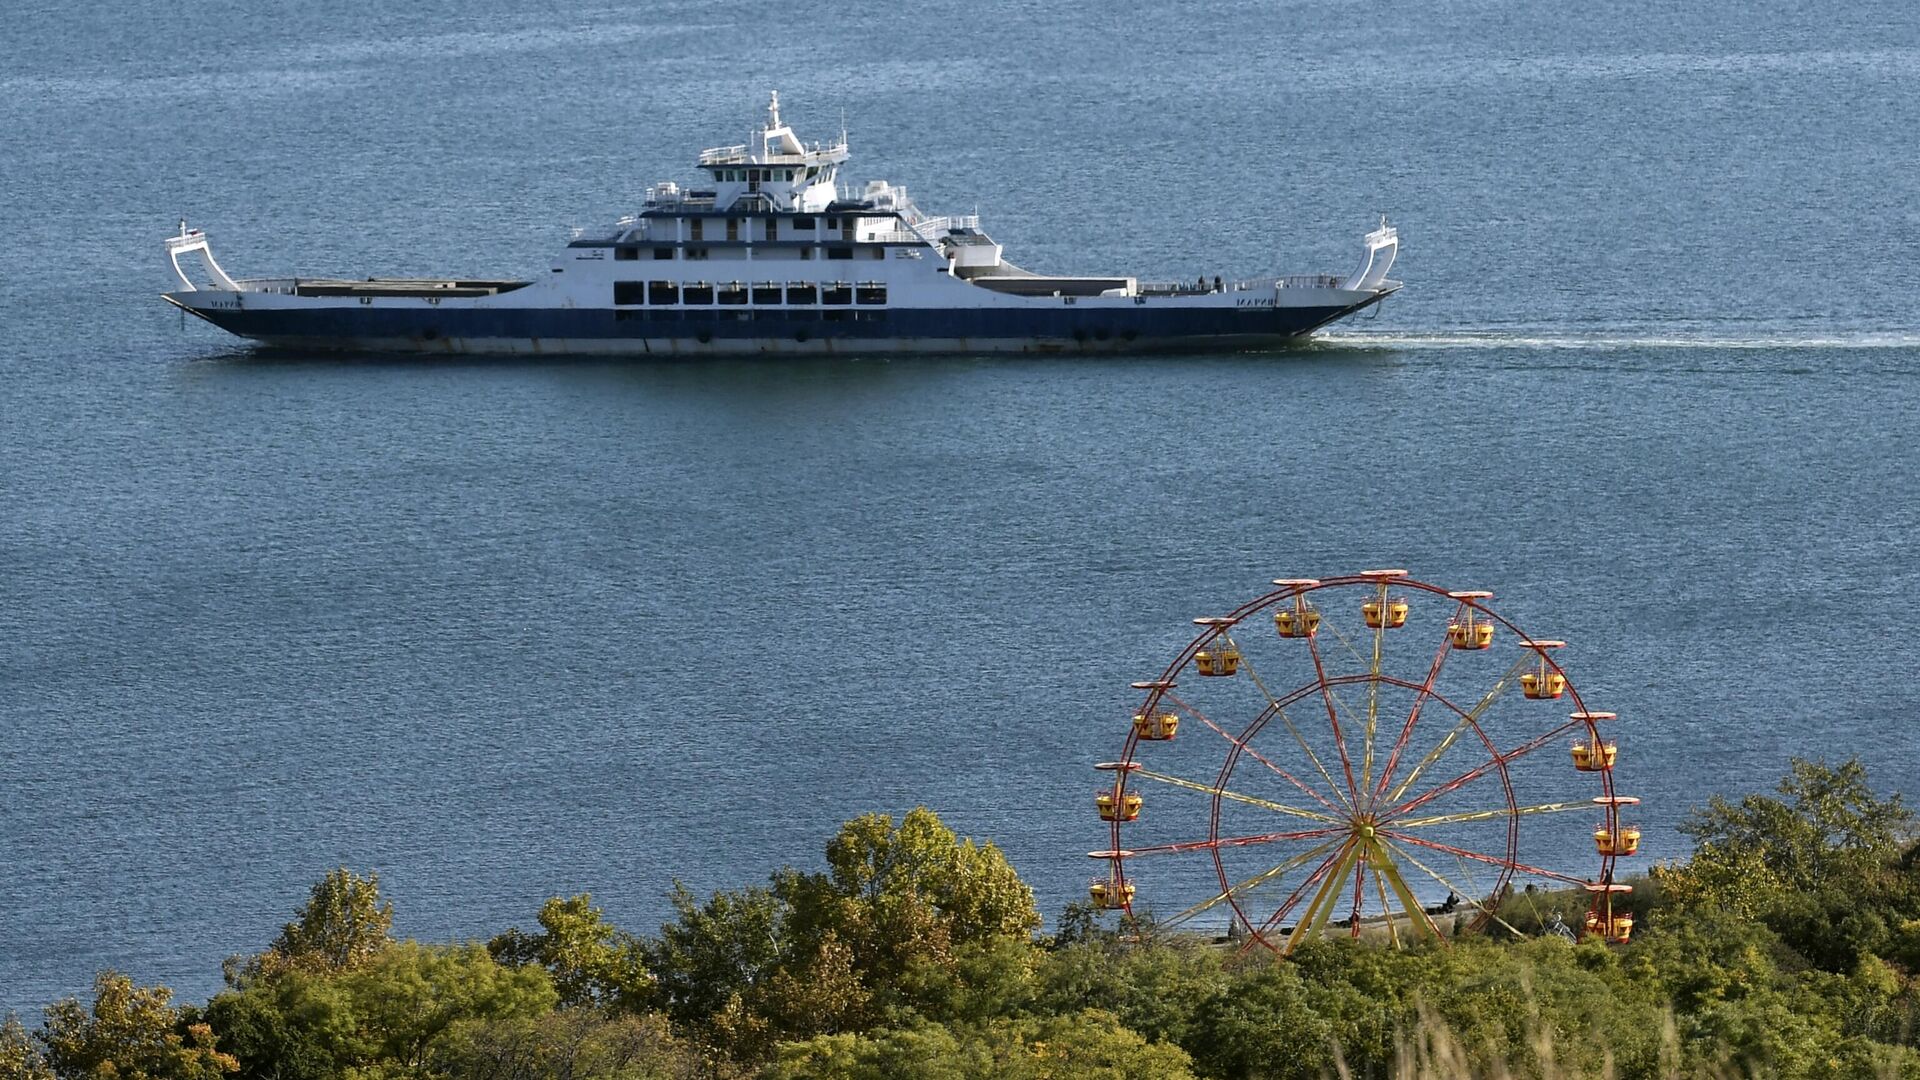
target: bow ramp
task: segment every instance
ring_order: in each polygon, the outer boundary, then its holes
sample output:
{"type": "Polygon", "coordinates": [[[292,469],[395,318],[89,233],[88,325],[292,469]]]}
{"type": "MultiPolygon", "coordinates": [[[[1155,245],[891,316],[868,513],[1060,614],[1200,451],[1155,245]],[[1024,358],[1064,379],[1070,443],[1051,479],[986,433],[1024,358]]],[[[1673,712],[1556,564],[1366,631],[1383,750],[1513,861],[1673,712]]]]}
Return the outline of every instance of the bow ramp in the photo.
{"type": "Polygon", "coordinates": [[[240,291],[240,287],[219,265],[212,255],[206,233],[200,229],[188,229],[186,220],[181,219],[179,234],[165,239],[166,249],[174,272],[181,284],[183,291],[191,292],[200,290],[181,263],[182,256],[197,255],[204,269],[207,287],[232,292],[240,291]]]}
{"type": "Polygon", "coordinates": [[[1373,292],[1384,288],[1398,288],[1398,283],[1388,282],[1387,276],[1397,255],[1398,241],[1397,229],[1389,225],[1383,215],[1379,227],[1365,236],[1366,260],[1359,270],[1342,285],[1343,289],[1373,292]]]}

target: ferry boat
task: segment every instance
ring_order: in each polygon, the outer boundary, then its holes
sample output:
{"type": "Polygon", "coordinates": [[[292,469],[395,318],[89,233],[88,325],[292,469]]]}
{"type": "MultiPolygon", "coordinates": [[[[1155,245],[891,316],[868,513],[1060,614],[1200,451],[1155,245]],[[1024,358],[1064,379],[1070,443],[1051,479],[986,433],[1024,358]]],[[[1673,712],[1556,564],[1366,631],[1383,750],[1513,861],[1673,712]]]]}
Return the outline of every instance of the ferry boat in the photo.
{"type": "Polygon", "coordinates": [[[1261,349],[1281,344],[1378,303],[1402,285],[1387,278],[1398,249],[1398,232],[1384,221],[1364,238],[1364,260],[1354,273],[1148,283],[1129,276],[1052,276],[1009,263],[975,216],[935,216],[921,212],[902,187],[878,179],[858,188],[839,182],[850,153],[845,133],[832,143],[804,143],[782,119],[777,91],[750,143],[703,150],[696,184],[658,183],[647,190],[642,209],[603,228],[577,230],[546,276],[521,280],[275,278],[234,280],[215,261],[205,231],[182,226],[164,245],[181,287],[165,300],[233,334],[279,348],[458,354],[689,356],[844,353],[1098,353],[1261,349]]]}

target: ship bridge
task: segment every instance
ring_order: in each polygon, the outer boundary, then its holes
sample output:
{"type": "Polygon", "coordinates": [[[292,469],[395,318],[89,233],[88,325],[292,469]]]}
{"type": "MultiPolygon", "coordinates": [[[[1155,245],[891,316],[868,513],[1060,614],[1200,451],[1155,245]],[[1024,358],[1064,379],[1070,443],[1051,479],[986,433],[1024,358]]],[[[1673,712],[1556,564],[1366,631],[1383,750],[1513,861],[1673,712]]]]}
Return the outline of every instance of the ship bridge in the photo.
{"type": "MultiPolygon", "coordinates": [[[[770,95],[767,121],[742,144],[705,149],[696,163],[711,179],[712,206],[714,210],[821,212],[834,202],[838,167],[850,157],[845,132],[832,144],[805,143],[781,120],[777,90],[770,95]]],[[[671,185],[658,185],[648,193],[650,203],[672,203],[679,192],[671,185]]]]}

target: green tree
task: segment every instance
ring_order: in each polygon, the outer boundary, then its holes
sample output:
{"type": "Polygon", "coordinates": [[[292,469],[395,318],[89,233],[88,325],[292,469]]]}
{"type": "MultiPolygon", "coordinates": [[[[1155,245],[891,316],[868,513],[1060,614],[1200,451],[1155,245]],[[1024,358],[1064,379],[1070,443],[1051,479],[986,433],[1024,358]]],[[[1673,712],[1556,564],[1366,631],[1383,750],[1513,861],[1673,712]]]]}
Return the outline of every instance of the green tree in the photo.
{"type": "Polygon", "coordinates": [[[1130,1080],[1139,1076],[1179,1080],[1193,1076],[1191,1059],[1183,1049],[1165,1042],[1152,1042],[1122,1025],[1113,1014],[1098,1009],[1006,1025],[1035,1058],[1034,1075],[1042,1080],[1130,1080]]]}
{"type": "Polygon", "coordinates": [[[325,1080],[342,1075],[351,1064],[361,1059],[356,1018],[349,999],[329,976],[290,971],[275,979],[255,981],[242,990],[219,993],[208,1003],[204,1016],[218,1034],[221,1046],[237,1056],[240,1080],[325,1080]]]}
{"type": "Polygon", "coordinates": [[[554,1009],[558,998],[545,971],[537,968],[514,968],[499,964],[480,944],[432,947],[408,941],[389,948],[372,961],[342,977],[341,983],[361,1023],[361,1031],[373,1060],[418,1067],[427,1061],[438,1039],[453,1025],[464,1020],[500,1020],[536,1016],[554,1009]]]}
{"type": "Polygon", "coordinates": [[[61,1080],[215,1080],[238,1068],[234,1057],[216,1050],[212,1031],[205,1023],[189,1023],[171,1003],[171,991],[164,986],[138,987],[124,974],[105,970],[96,977],[94,1002],[91,1008],[70,997],[48,1008],[39,1037],[45,1047],[45,1062],[61,1080]]]}
{"type": "Polygon", "coordinates": [[[558,1000],[544,968],[501,966],[481,945],[427,946],[410,941],[394,944],[350,971],[325,972],[296,969],[217,996],[207,1007],[207,1016],[239,1059],[243,1079],[318,1080],[357,1070],[409,1075],[426,1072],[457,1026],[469,1021],[488,1022],[533,1018],[553,1010],[558,1000]]]}
{"type": "Polygon", "coordinates": [[[994,845],[962,841],[927,808],[917,808],[899,822],[878,813],[849,821],[827,845],[827,873],[781,870],[767,887],[717,893],[704,903],[677,883],[672,897],[676,918],[642,949],[662,1007],[676,1022],[739,1060],[759,1060],[780,1041],[864,1030],[892,1007],[919,1006],[940,1015],[992,1015],[1017,1005],[1034,963],[1030,934],[1039,922],[1030,891],[994,845]]]}
{"type": "Polygon", "coordinates": [[[347,971],[366,963],[392,944],[390,933],[394,913],[392,903],[381,901],[378,873],[369,873],[364,879],[343,866],[330,872],[312,887],[309,898],[265,952],[253,957],[228,960],[226,975],[229,985],[238,987],[253,979],[273,978],[292,970],[327,973],[347,971]]]}
{"type": "Polygon", "coordinates": [[[1319,1078],[1334,1071],[1334,1026],[1320,1014],[1297,965],[1270,963],[1261,965],[1250,977],[1242,977],[1203,1004],[1196,1015],[1188,1047],[1196,1052],[1201,1071],[1216,1077],[1319,1078]]]}
{"type": "Polygon", "coordinates": [[[1691,863],[1664,871],[1658,876],[1667,899],[1686,916],[1716,911],[1765,922],[1799,953],[1829,972],[1853,971],[1863,955],[1900,952],[1903,922],[1920,916],[1920,875],[1905,857],[1916,819],[1898,794],[1882,799],[1870,787],[1864,767],[1856,760],[1833,766],[1795,758],[1778,789],[1782,799],[1754,793],[1735,803],[1716,797],[1681,828],[1698,843],[1691,863]]]}
{"type": "Polygon", "coordinates": [[[1031,1010],[1037,992],[1036,973],[1046,954],[1026,938],[1003,936],[955,945],[946,956],[925,955],[913,958],[888,989],[897,1007],[905,1006],[939,1023],[981,1023],[997,1017],[1025,1014],[1031,1010]]]}
{"type": "Polygon", "coordinates": [[[1862,872],[1896,864],[1912,836],[1916,816],[1897,793],[1882,800],[1869,785],[1865,768],[1856,758],[1836,766],[1795,758],[1777,789],[1785,799],[1751,794],[1736,804],[1716,795],[1682,827],[1682,831],[1717,857],[1751,854],[1763,858],[1775,877],[1788,888],[1807,890],[1838,883],[1852,883],[1862,872]]]}
{"type": "Polygon", "coordinates": [[[54,1076],[43,1055],[16,1014],[8,1013],[0,1025],[0,1080],[54,1080],[54,1076]]]}
{"type": "Polygon", "coordinates": [[[493,1021],[467,1021],[454,1032],[435,1060],[440,1073],[463,1080],[688,1080],[709,1075],[699,1052],[675,1036],[662,1015],[572,1007],[536,1016],[493,1021]]]}
{"type": "Polygon", "coordinates": [[[917,960],[950,963],[956,946],[1000,936],[1028,937],[1041,923],[1031,892],[996,846],[961,839],[930,810],[919,806],[897,823],[888,815],[870,814],[847,822],[826,847],[827,874],[784,873],[776,878],[776,888],[795,910],[795,930],[803,935],[830,931],[848,943],[870,984],[888,984],[917,960]]]}
{"type": "Polygon", "coordinates": [[[669,897],[677,917],[663,926],[659,937],[643,944],[646,965],[654,975],[661,1005],[675,1022],[697,1029],[725,1009],[732,998],[772,979],[786,957],[787,906],[767,887],[717,892],[704,904],[678,881],[669,897]]]}
{"type": "Polygon", "coordinates": [[[741,1060],[756,1060],[768,1054],[779,1040],[854,1029],[865,1023],[871,996],[856,969],[853,953],[831,930],[801,938],[791,933],[791,908],[770,888],[717,892],[704,904],[677,882],[671,900],[679,917],[662,927],[661,937],[644,945],[646,965],[654,975],[658,1002],[678,1024],[741,1060]]]}
{"type": "Polygon", "coordinates": [[[1113,1011],[1124,1025],[1152,1039],[1187,1045],[1197,1010],[1229,984],[1221,951],[1196,936],[1159,933],[1143,922],[1135,925],[1142,933],[1130,939],[1086,927],[1063,917],[1062,928],[1072,927],[1072,933],[1058,936],[1036,972],[1036,1011],[1046,1015],[1096,1008],[1113,1011]]]}
{"type": "Polygon", "coordinates": [[[541,933],[531,934],[512,928],[490,941],[487,949],[496,959],[511,965],[537,964],[548,969],[562,1005],[580,1005],[644,1007],[651,997],[653,978],[648,972],[640,940],[605,921],[602,910],[592,905],[591,895],[585,893],[569,898],[550,897],[538,914],[541,933]]]}
{"type": "Polygon", "coordinates": [[[858,1035],[825,1036],[783,1046],[779,1059],[766,1073],[773,1080],[970,1080],[979,1076],[1002,1080],[1133,1080],[1137,1078],[1188,1080],[1194,1075],[1188,1055],[1178,1047],[1149,1041],[1120,1025],[1113,1015],[1095,1010],[1044,1018],[1001,1018],[983,1025],[944,1026],[928,1023],[858,1035]]]}

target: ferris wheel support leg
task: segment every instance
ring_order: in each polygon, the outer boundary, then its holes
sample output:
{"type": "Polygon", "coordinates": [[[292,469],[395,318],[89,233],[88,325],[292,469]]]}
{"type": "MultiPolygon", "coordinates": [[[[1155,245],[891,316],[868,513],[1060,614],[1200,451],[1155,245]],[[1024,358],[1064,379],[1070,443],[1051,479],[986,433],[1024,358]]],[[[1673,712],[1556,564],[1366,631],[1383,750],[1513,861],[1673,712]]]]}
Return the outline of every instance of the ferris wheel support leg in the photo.
{"type": "Polygon", "coordinates": [[[1291,953],[1309,932],[1317,936],[1323,930],[1333,905],[1333,896],[1344,883],[1347,871],[1359,855],[1359,844],[1351,843],[1342,853],[1339,860],[1323,882],[1301,917],[1297,922],[1284,947],[1284,952],[1291,953]]]}
{"type": "Polygon", "coordinates": [[[1383,874],[1402,905],[1417,934],[1429,936],[1436,941],[1443,941],[1437,927],[1419,904],[1399,873],[1393,861],[1387,854],[1383,845],[1377,840],[1372,843],[1372,851],[1377,857],[1375,864],[1376,874],[1383,874]]]}
{"type": "Polygon", "coordinates": [[[1387,894],[1387,887],[1385,881],[1376,864],[1372,863],[1370,858],[1370,868],[1379,900],[1382,914],[1385,919],[1390,944],[1397,948],[1399,944],[1399,935],[1395,918],[1387,894]]]}

